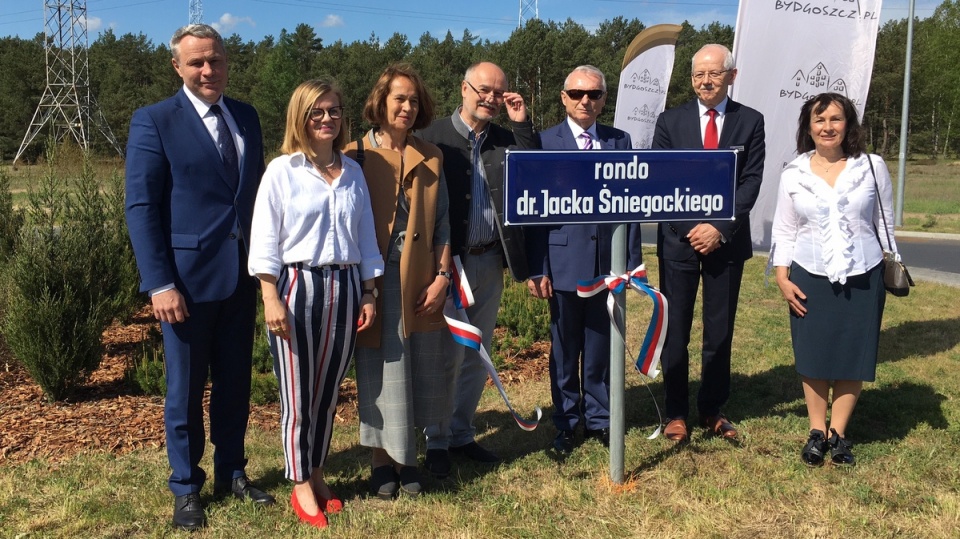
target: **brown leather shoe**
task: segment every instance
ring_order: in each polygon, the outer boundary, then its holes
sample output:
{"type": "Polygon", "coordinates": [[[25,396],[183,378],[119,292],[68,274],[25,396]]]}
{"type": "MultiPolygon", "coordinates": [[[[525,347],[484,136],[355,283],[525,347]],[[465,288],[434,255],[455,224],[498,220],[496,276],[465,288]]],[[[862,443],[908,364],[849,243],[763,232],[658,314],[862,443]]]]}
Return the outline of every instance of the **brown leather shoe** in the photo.
{"type": "Polygon", "coordinates": [[[716,414],[718,415],[706,417],[702,422],[702,426],[715,435],[720,436],[726,439],[736,439],[738,435],[738,432],[735,426],[722,414],[716,414]]]}
{"type": "Polygon", "coordinates": [[[681,418],[673,419],[668,422],[664,430],[664,434],[667,439],[677,442],[683,442],[687,440],[689,436],[685,420],[681,418]]]}

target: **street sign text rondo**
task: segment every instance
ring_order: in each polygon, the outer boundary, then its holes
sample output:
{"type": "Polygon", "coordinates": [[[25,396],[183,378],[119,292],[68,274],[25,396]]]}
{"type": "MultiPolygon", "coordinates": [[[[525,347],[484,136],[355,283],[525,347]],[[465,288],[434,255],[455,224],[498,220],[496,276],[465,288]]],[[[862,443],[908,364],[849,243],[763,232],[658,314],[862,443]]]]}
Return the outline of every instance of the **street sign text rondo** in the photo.
{"type": "Polygon", "coordinates": [[[567,224],[723,220],[733,218],[735,200],[737,148],[716,150],[508,150],[506,156],[504,200],[505,222],[509,225],[567,224]]]}

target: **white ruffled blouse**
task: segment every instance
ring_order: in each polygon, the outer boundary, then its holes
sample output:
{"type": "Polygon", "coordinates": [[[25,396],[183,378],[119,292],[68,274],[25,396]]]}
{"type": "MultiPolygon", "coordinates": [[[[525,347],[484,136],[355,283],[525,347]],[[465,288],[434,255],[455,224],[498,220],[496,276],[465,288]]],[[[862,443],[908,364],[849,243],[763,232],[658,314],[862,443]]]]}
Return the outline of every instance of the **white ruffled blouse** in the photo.
{"type": "Polygon", "coordinates": [[[883,250],[897,252],[894,236],[894,222],[891,178],[885,163],[879,156],[870,155],[876,175],[876,185],[868,161],[868,154],[848,159],[832,189],[824,180],[813,173],[810,166],[812,151],[799,156],[786,166],[781,175],[777,204],[772,229],[771,266],[790,266],[794,261],[810,273],[828,277],[829,281],[845,284],[847,277],[862,274],[877,265],[883,257],[883,250]],[[891,244],[889,246],[877,202],[878,187],[891,244]]]}

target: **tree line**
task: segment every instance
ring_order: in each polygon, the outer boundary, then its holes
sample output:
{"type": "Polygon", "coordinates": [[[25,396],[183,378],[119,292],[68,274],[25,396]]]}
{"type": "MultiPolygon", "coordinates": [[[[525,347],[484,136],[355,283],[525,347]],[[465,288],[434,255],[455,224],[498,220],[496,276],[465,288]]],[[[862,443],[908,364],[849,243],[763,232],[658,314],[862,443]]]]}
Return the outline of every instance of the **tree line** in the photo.
{"type": "MultiPolygon", "coordinates": [[[[510,79],[512,88],[525,96],[538,128],[555,124],[565,117],[559,95],[565,75],[578,64],[594,64],[606,74],[610,95],[601,122],[612,123],[620,69],[626,46],[645,27],[639,20],[620,17],[601,23],[593,33],[571,19],[563,22],[532,20],[501,42],[484,41],[466,30],[458,40],[449,32],[441,39],[425,32],[415,44],[398,32],[384,40],[373,34],[364,41],[325,43],[312,27],[304,23],[258,42],[242,40],[236,33],[225,40],[230,67],[229,96],[253,103],[260,113],[267,148],[277,152],[282,136],[286,103],[293,89],[304,80],[323,76],[335,79],[343,89],[348,123],[355,138],[367,128],[360,115],[367,95],[384,66],[397,61],[407,61],[422,73],[442,116],[451,113],[460,102],[459,85],[466,67],[479,60],[491,60],[502,67],[510,79]]],[[[946,158],[960,154],[955,124],[960,117],[960,71],[953,62],[952,52],[960,49],[960,0],[945,0],[929,18],[915,21],[909,132],[909,153],[946,158]]],[[[171,52],[165,43],[155,44],[143,34],[117,35],[107,29],[88,47],[91,90],[120,145],[125,146],[130,117],[135,109],[173,95],[182,84],[170,64],[171,52]]],[[[10,162],[18,149],[46,84],[42,33],[31,39],[0,37],[0,143],[0,161],[10,162]]],[[[899,144],[907,19],[887,21],[879,31],[873,75],[864,120],[872,149],[887,156],[897,152],[899,144]]],[[[713,42],[733,46],[734,28],[716,22],[698,29],[683,22],[666,106],[671,107],[694,97],[689,81],[690,58],[702,45],[713,42]]],[[[43,154],[43,141],[33,143],[24,160],[31,161],[43,154]]],[[[98,140],[98,152],[110,153],[110,147],[98,140]]]]}

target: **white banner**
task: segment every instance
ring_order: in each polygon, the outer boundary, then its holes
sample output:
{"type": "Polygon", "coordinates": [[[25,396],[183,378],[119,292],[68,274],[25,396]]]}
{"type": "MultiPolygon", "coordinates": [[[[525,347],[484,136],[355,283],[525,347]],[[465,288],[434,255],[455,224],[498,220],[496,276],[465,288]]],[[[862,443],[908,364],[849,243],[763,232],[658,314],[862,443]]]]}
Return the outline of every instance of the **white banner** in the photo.
{"type": "Polygon", "coordinates": [[[823,92],[835,92],[845,95],[855,103],[861,120],[870,84],[882,0],[822,0],[818,2],[775,0],[740,0],[733,52],[739,73],[730,94],[732,99],[758,110],[765,116],[766,154],[763,183],[751,217],[751,232],[755,248],[769,249],[771,228],[781,171],[795,156],[799,109],[807,99],[823,92]]]}
{"type": "Polygon", "coordinates": [[[630,61],[621,72],[615,114],[614,126],[630,134],[634,149],[650,149],[657,117],[665,108],[667,92],[673,67],[675,49],[674,44],[661,42],[643,51],[630,61]]]}

